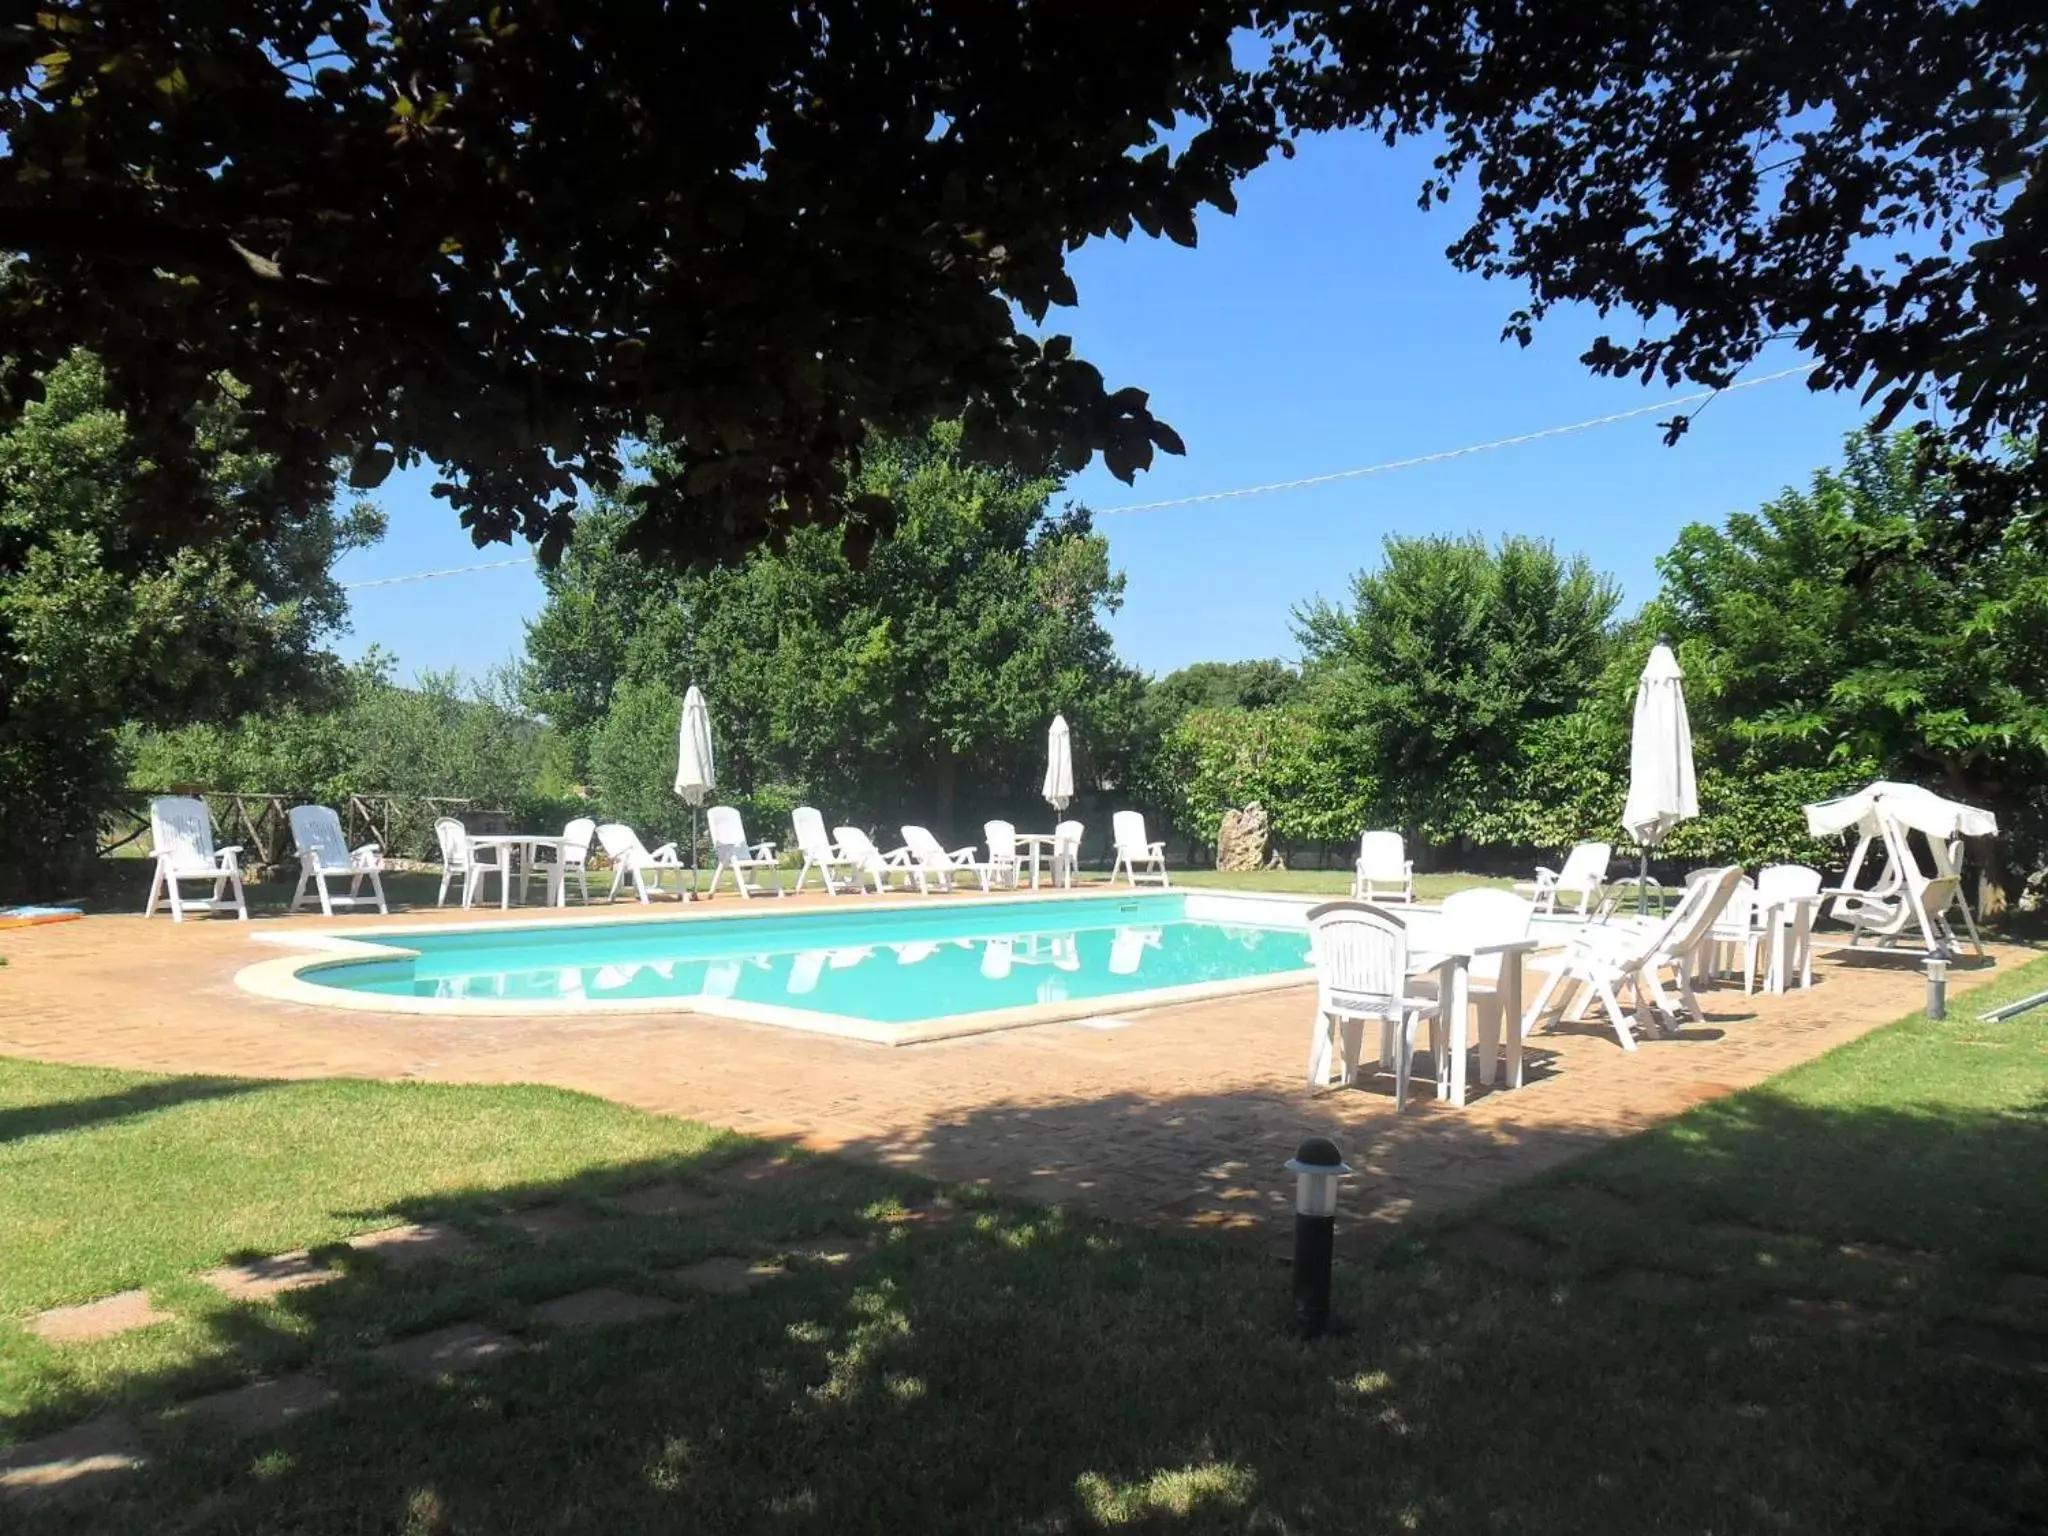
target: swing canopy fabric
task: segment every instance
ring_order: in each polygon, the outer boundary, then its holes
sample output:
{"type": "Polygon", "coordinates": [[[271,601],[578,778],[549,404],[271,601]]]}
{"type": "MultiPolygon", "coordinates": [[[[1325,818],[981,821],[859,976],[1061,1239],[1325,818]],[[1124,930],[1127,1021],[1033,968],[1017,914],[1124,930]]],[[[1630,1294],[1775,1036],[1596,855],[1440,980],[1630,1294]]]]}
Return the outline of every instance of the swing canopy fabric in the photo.
{"type": "Polygon", "coordinates": [[[1804,807],[1809,832],[1816,837],[1853,832],[1865,837],[1880,837],[1885,820],[1934,839],[1997,836],[1996,817],[1990,812],[1952,801],[1919,786],[1879,780],[1852,795],[1804,807]]]}

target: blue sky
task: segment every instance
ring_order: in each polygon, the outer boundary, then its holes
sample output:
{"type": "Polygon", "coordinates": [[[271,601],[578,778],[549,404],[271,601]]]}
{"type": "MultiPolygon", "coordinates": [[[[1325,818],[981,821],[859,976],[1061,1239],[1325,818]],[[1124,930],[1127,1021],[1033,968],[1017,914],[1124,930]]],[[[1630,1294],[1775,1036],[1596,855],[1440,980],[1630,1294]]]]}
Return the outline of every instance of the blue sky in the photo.
{"type": "MultiPolygon", "coordinates": [[[[1646,405],[1685,391],[1591,378],[1576,359],[1600,325],[1590,313],[1553,313],[1526,351],[1498,337],[1522,290],[1454,273],[1441,252],[1461,230],[1454,208],[1423,214],[1414,204],[1427,153],[1348,136],[1315,141],[1243,184],[1236,218],[1206,217],[1194,251],[1161,241],[1099,242],[1073,258],[1081,307],[1050,317],[1115,386],[1140,385],[1189,446],[1126,488],[1098,466],[1071,482],[1072,499],[1103,509],[1322,474],[1488,441],[1646,405]]],[[[1294,654],[1289,610],[1311,595],[1341,596],[1353,571],[1373,564],[1389,531],[1528,532],[1587,555],[1620,580],[1631,605],[1656,590],[1655,560],[1683,525],[1752,507],[1838,457],[1841,437],[1862,419],[1853,396],[1812,394],[1794,379],[1717,398],[1678,447],[1664,448],[1655,415],[1484,455],[1300,491],[1100,520],[1128,582],[1126,605],[1111,626],[1125,659],[1159,673],[1198,660],[1294,654]]],[[[477,672],[517,654],[541,590],[529,568],[355,591],[347,655],[374,643],[395,655],[402,678],[429,666],[477,672]]],[[[394,476],[380,493],[392,530],[381,546],[348,557],[338,574],[348,581],[504,559],[525,549],[474,548],[448,508],[427,495],[433,472],[424,468],[394,476]]],[[[1766,374],[1802,360],[1788,347],[1755,370],[1766,374]]]]}

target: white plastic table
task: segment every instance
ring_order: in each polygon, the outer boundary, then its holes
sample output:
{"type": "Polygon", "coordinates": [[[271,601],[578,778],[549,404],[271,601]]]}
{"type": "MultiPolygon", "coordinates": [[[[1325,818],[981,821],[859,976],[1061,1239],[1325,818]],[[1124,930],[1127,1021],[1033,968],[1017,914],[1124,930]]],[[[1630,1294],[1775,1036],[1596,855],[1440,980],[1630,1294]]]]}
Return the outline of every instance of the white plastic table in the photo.
{"type": "Polygon", "coordinates": [[[1794,972],[1798,971],[1797,986],[1811,986],[1810,940],[1814,919],[1825,896],[1824,892],[1803,896],[1780,898],[1763,909],[1770,933],[1769,960],[1764,985],[1765,992],[1780,993],[1790,990],[1795,983],[1794,972]]]}
{"type": "MultiPolygon", "coordinates": [[[[501,874],[501,910],[509,908],[513,871],[511,861],[514,850],[521,854],[519,869],[522,888],[531,879],[537,851],[544,848],[560,851],[571,840],[557,835],[505,834],[470,835],[468,842],[472,848],[497,848],[503,851],[504,867],[501,874]]],[[[567,907],[566,881],[562,881],[555,905],[567,907]]]]}
{"type": "Polygon", "coordinates": [[[1057,842],[1056,834],[1046,834],[1019,832],[1015,835],[1015,843],[1020,850],[1028,849],[1032,890],[1040,889],[1041,852],[1049,853],[1057,842]]]}
{"type": "Polygon", "coordinates": [[[1428,914],[1418,914],[1410,921],[1417,943],[1409,952],[1409,974],[1437,973],[1440,1024],[1449,1038],[1437,1066],[1438,1095],[1461,1107],[1466,1103],[1470,1020],[1470,968],[1474,959],[1488,955],[1499,956],[1500,1032],[1504,1040],[1480,1041],[1479,1082],[1486,1086],[1494,1081],[1502,1062],[1496,1052],[1505,1044],[1506,1086],[1519,1089],[1524,1082],[1521,1019],[1525,960],[1545,943],[1536,937],[1515,940],[1477,941],[1438,921],[1427,922],[1428,914]]]}

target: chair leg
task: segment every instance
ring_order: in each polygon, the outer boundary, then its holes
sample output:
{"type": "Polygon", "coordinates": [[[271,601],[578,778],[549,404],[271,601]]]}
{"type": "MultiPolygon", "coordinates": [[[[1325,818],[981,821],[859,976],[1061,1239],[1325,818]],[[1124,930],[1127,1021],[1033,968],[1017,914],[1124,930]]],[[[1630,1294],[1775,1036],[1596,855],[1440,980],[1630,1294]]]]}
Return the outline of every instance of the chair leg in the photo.
{"type": "Polygon", "coordinates": [[[453,876],[453,871],[445,865],[441,879],[436,903],[437,907],[445,906],[449,889],[453,876]]]}
{"type": "Polygon", "coordinates": [[[318,892],[319,902],[323,916],[329,917],[333,916],[332,898],[325,873],[319,873],[314,876],[314,882],[318,892]]]}
{"type": "Polygon", "coordinates": [[[368,883],[374,896],[380,915],[388,915],[388,905],[381,879],[381,872],[372,871],[367,874],[368,883]]]}
{"type": "Polygon", "coordinates": [[[242,878],[238,867],[227,874],[225,882],[232,891],[238,920],[247,922],[249,918],[242,878]]]}
{"type": "Polygon", "coordinates": [[[184,902],[179,878],[174,875],[167,877],[167,892],[171,916],[174,922],[182,922],[184,918],[184,902]]]}
{"type": "Polygon", "coordinates": [[[1619,1043],[1625,1051],[1634,1052],[1637,1048],[1631,1024],[1620,1003],[1609,975],[1602,972],[1593,974],[1592,985],[1608,1012],[1619,1043]]]}
{"type": "Polygon", "coordinates": [[[1523,1035],[1527,1036],[1544,1015],[1551,999],[1563,982],[1570,967],[1561,965],[1547,973],[1546,978],[1532,1003],[1526,1011],[1520,1025],[1523,1035]]]}
{"type": "Polygon", "coordinates": [[[1397,1041],[1395,1053],[1395,1095],[1397,1116],[1404,1114],[1409,1093],[1415,1042],[1415,1015],[1405,1013],[1395,1027],[1397,1041]]]}

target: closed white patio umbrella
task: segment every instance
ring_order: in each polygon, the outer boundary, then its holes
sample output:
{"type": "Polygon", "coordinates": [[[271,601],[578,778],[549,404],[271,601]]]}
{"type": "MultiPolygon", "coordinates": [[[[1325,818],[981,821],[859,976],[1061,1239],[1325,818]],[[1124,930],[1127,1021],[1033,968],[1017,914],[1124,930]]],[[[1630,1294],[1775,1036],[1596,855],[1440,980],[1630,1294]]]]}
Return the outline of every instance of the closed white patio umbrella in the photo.
{"type": "Polygon", "coordinates": [[[1631,745],[1631,775],[1621,823],[1642,849],[1639,913],[1646,911],[1649,850],[1661,843],[1680,822],[1699,815],[1691,735],[1682,688],[1683,673],[1667,640],[1661,637],[1647,659],[1636,694],[1631,745]]]}
{"type": "Polygon", "coordinates": [[[1074,794],[1074,782],[1070,734],[1063,716],[1056,715],[1049,732],[1047,769],[1042,790],[1043,796],[1056,811],[1064,811],[1071,802],[1074,794]]]}
{"type": "Polygon", "coordinates": [[[716,786],[711,728],[707,705],[699,688],[693,684],[688,689],[682,706],[679,730],[678,766],[674,786],[674,792],[693,808],[691,846],[692,891],[694,896],[697,881],[698,813],[716,786]]]}

